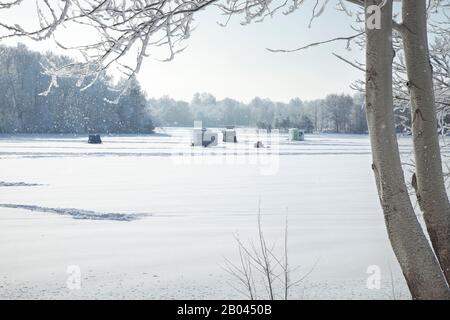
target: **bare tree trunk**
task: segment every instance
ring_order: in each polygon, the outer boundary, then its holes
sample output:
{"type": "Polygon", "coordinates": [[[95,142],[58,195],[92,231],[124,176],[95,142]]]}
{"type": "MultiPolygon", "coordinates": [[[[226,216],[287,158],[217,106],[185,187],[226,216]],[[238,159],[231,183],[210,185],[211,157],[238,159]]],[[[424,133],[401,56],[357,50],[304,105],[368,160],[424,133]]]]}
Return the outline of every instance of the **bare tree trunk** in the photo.
{"type": "MultiPolygon", "coordinates": [[[[383,210],[389,238],[393,249],[414,299],[450,299],[450,291],[434,254],[415,215],[410,198],[408,194],[401,164],[395,128],[393,108],[392,77],[392,62],[393,58],[392,37],[392,0],[388,0],[381,10],[381,29],[373,29],[366,27],[366,108],[372,151],[373,166],[379,197],[383,210]]],[[[369,6],[381,4],[382,0],[365,0],[366,13],[369,6]]],[[[366,19],[370,16],[368,12],[366,19]]]]}
{"type": "Polygon", "coordinates": [[[438,133],[432,72],[428,49],[426,0],[415,0],[413,1],[403,1],[403,7],[402,11],[404,28],[402,34],[403,38],[409,90],[411,99],[412,127],[416,168],[415,183],[417,198],[424,215],[425,221],[430,239],[443,271],[448,282],[450,283],[450,206],[444,183],[438,133]]]}

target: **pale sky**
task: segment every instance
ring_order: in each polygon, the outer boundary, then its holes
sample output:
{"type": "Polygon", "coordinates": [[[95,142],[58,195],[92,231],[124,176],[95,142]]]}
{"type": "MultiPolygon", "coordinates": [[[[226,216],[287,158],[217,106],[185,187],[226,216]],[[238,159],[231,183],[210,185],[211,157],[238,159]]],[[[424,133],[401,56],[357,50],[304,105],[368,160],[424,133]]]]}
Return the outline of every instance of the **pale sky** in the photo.
{"type": "MultiPolygon", "coordinates": [[[[144,89],[149,97],[159,97],[166,94],[176,99],[190,100],[195,92],[210,92],[218,98],[230,97],[243,101],[248,101],[256,96],[264,97],[279,101],[286,101],[298,96],[303,100],[321,98],[330,93],[354,93],[349,87],[352,81],[363,77],[362,73],[334,57],[331,52],[336,52],[350,59],[362,60],[363,54],[356,46],[350,52],[345,49],[345,42],[338,42],[294,53],[271,53],[265,48],[291,49],[313,42],[325,40],[338,36],[348,36],[356,33],[349,27],[355,18],[334,10],[334,0],[330,2],[324,14],[314,21],[312,27],[308,30],[308,24],[311,14],[311,4],[315,1],[308,1],[305,6],[293,14],[285,16],[281,12],[261,23],[255,23],[244,26],[240,26],[241,16],[233,17],[231,23],[226,27],[219,26],[216,22],[225,20],[215,8],[208,8],[197,15],[197,27],[187,42],[188,48],[169,62],[160,62],[151,57],[146,59],[138,77],[144,89]]],[[[33,42],[20,40],[35,50],[55,50],[51,42],[33,42]]],[[[15,11],[14,19],[19,24],[31,18],[25,10],[15,11]]],[[[85,35],[67,30],[67,37],[83,39],[85,35]]],[[[6,42],[11,45],[18,40],[6,42]]],[[[350,4],[348,8],[355,9],[350,4]]]]}

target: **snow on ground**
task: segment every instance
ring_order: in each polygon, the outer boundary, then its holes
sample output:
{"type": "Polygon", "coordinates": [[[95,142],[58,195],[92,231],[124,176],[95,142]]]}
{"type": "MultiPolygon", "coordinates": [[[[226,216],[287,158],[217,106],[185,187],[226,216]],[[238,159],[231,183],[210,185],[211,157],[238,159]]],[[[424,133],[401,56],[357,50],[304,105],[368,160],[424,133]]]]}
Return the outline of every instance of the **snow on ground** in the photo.
{"type": "MultiPolygon", "coordinates": [[[[103,145],[89,145],[85,136],[61,135],[0,135],[0,298],[67,299],[108,299],[113,298],[154,299],[158,298],[229,299],[246,298],[232,288],[237,283],[224,271],[225,259],[237,261],[238,253],[234,236],[237,232],[244,242],[256,239],[258,202],[261,201],[262,222],[265,234],[281,253],[286,212],[288,211],[290,265],[301,267],[295,277],[312,271],[304,282],[292,291],[292,298],[317,299],[381,299],[408,298],[406,287],[388,241],[370,167],[371,160],[368,136],[334,135],[307,135],[305,142],[289,143],[285,135],[270,137],[256,135],[255,130],[247,129],[238,131],[238,144],[223,144],[211,149],[189,147],[189,129],[167,129],[159,134],[143,136],[103,136],[103,145]],[[81,272],[81,289],[68,289],[68,266],[78,266],[81,272]],[[367,288],[370,266],[380,269],[381,288],[367,288]],[[254,149],[253,142],[263,140],[266,149],[254,149]]],[[[406,155],[411,151],[409,140],[403,137],[400,150],[406,155]]]]}

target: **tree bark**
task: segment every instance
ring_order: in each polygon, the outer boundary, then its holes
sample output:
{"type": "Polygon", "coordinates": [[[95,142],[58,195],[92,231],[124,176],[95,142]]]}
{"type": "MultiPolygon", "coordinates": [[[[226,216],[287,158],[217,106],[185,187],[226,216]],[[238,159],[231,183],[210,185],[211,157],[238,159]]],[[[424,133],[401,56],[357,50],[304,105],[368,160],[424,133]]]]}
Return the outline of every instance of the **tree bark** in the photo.
{"type": "Polygon", "coordinates": [[[444,183],[438,133],[432,72],[428,48],[426,0],[405,0],[402,9],[404,30],[402,34],[403,39],[408,80],[407,84],[410,92],[412,118],[412,129],[416,170],[415,178],[416,184],[416,194],[420,207],[423,212],[428,233],[435,252],[448,283],[450,283],[450,206],[444,183]]]}
{"type": "MultiPolygon", "coordinates": [[[[381,10],[381,29],[374,29],[366,28],[366,109],[371,143],[373,162],[372,168],[374,172],[379,198],[383,211],[388,234],[391,244],[406,280],[413,299],[450,299],[450,291],[433,251],[416,217],[406,186],[400,158],[395,128],[393,108],[392,75],[393,50],[392,43],[392,0],[388,0],[381,10]]],[[[365,13],[370,5],[380,5],[383,0],[365,0],[365,13]]],[[[370,16],[367,12],[366,20],[370,16]]]]}

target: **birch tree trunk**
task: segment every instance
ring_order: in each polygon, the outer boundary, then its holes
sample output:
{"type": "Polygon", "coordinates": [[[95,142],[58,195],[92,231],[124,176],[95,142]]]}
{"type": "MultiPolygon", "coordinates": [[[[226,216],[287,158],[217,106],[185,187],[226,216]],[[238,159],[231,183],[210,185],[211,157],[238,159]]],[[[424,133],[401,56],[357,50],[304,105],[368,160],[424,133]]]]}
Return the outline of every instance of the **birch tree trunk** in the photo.
{"type": "MultiPolygon", "coordinates": [[[[383,210],[388,234],[391,244],[406,280],[413,299],[450,299],[450,292],[437,260],[415,214],[405,183],[395,130],[393,107],[392,74],[393,49],[392,44],[392,0],[388,0],[381,10],[381,29],[372,29],[366,26],[366,108],[372,152],[374,173],[379,197],[383,210]]],[[[366,22],[370,16],[369,6],[381,4],[382,0],[365,0],[366,22]]]]}
{"type": "Polygon", "coordinates": [[[416,172],[413,182],[420,207],[423,212],[428,233],[434,249],[448,283],[450,283],[450,206],[444,183],[438,133],[432,72],[428,49],[426,0],[407,0],[402,2],[403,27],[402,35],[403,39],[408,80],[408,85],[411,99],[412,127],[416,172]]]}

